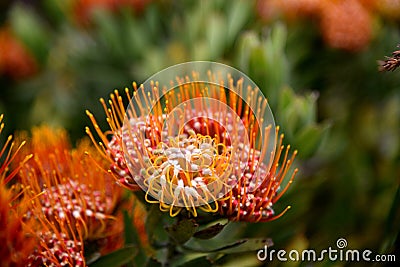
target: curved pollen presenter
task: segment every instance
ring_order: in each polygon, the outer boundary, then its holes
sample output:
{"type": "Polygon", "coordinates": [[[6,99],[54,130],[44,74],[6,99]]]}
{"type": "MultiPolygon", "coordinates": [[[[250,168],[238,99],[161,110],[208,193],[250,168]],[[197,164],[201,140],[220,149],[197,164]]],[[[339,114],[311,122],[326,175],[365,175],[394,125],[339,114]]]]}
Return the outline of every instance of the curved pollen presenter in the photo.
{"type": "MultiPolygon", "coordinates": [[[[273,116],[267,101],[260,90],[246,75],[229,66],[212,62],[189,62],[170,67],[154,75],[138,87],[134,84],[133,95],[126,89],[129,106],[125,109],[124,100],[116,90],[107,103],[101,99],[111,131],[102,132],[91,112],[87,112],[101,141],[97,146],[110,163],[110,171],[120,184],[132,190],[142,189],[145,193],[146,202],[159,204],[161,210],[175,216],[184,208],[196,218],[199,209],[208,212],[218,212],[232,220],[263,221],[279,217],[273,214],[272,205],[288,187],[297,171],[296,169],[287,185],[277,194],[294,157],[288,158],[289,147],[284,154],[283,165],[279,167],[279,161],[283,148],[275,149],[278,139],[273,116]]],[[[87,132],[95,143],[95,138],[88,127],[87,132]]],[[[281,136],[279,146],[283,145],[281,136]]]]}

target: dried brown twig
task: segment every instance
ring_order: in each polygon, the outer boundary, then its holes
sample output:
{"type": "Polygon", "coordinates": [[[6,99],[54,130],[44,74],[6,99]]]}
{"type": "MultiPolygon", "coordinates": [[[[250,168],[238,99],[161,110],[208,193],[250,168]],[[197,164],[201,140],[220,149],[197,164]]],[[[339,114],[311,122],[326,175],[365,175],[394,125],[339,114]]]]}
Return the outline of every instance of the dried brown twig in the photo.
{"type": "MultiPolygon", "coordinates": [[[[393,52],[391,57],[386,57],[385,56],[386,60],[379,60],[378,63],[379,66],[378,67],[379,71],[393,71],[400,66],[400,50],[398,49],[393,52]]],[[[396,47],[400,48],[400,44],[396,47]]]]}

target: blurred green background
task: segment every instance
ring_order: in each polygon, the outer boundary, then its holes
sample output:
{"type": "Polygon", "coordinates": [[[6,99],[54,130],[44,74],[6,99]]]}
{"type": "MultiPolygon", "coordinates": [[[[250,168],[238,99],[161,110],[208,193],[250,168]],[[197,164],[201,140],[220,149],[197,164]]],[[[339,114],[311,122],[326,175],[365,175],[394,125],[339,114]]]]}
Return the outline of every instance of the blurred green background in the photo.
{"type": "MultiPolygon", "coordinates": [[[[378,72],[377,61],[390,55],[400,41],[400,0],[262,0],[258,1],[200,0],[175,1],[171,0],[78,0],[4,1],[0,3],[0,113],[4,113],[7,133],[27,129],[42,123],[64,127],[68,130],[74,142],[85,135],[84,126],[91,124],[83,112],[89,108],[105,126],[102,108],[98,101],[100,97],[107,98],[111,90],[130,88],[133,81],[140,83],[156,72],[176,63],[195,60],[207,60],[225,63],[241,70],[254,80],[268,98],[277,123],[285,134],[285,141],[300,151],[296,162],[300,172],[291,188],[275,206],[277,213],[289,205],[293,206],[284,217],[272,222],[259,224],[234,223],[231,227],[232,239],[243,237],[271,237],[277,249],[300,249],[312,248],[320,250],[336,246],[337,238],[347,238],[349,249],[370,249],[376,253],[398,253],[398,235],[400,224],[400,70],[388,73],[378,72]]],[[[232,258],[243,266],[261,265],[254,253],[224,258],[222,264],[229,265],[232,258]]],[[[344,266],[349,263],[326,261],[318,264],[325,266],[344,266]]],[[[292,262],[283,265],[300,265],[292,262]]],[[[274,261],[272,265],[284,264],[274,261]]]]}

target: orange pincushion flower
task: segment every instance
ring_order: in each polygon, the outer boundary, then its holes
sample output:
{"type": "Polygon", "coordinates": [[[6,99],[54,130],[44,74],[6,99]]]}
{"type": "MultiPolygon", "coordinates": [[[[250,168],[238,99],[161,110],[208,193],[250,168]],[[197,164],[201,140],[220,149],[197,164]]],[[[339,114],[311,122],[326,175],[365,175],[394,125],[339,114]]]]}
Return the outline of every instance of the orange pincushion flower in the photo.
{"type": "MultiPolygon", "coordinates": [[[[100,130],[92,114],[88,112],[97,132],[103,140],[99,148],[110,161],[111,169],[120,184],[132,190],[136,190],[140,188],[137,182],[138,176],[149,187],[146,193],[146,200],[151,203],[159,203],[161,211],[169,211],[171,216],[177,215],[182,209],[182,204],[195,216],[197,216],[196,208],[192,206],[194,200],[193,195],[203,203],[199,208],[207,212],[216,212],[219,208],[214,195],[206,188],[208,184],[218,181],[216,176],[224,173],[227,164],[231,157],[226,145],[231,142],[227,137],[226,130],[211,119],[196,118],[197,113],[200,107],[188,111],[186,117],[195,119],[189,121],[181,135],[169,137],[168,143],[161,141],[161,135],[169,135],[165,132],[161,132],[162,122],[165,118],[161,106],[157,106],[157,115],[151,116],[147,126],[144,117],[131,115],[128,127],[121,126],[124,119],[125,110],[122,98],[117,91],[111,95],[110,108],[105,107],[105,101],[101,99],[107,115],[107,119],[114,134],[110,142],[100,130]],[[141,169],[141,173],[133,174],[129,169],[128,164],[141,164],[149,159],[139,151],[144,148],[150,155],[151,167],[141,169]],[[190,153],[190,170],[186,171],[181,168],[185,163],[179,160],[178,150],[183,150],[186,154],[190,153]],[[128,155],[123,150],[123,138],[130,138],[128,155]],[[181,193],[184,197],[181,205],[175,202],[175,197],[181,193]],[[145,140],[140,140],[135,134],[144,130],[145,140]],[[161,196],[160,201],[152,199],[153,194],[161,196]],[[154,180],[159,180],[160,184],[154,185],[154,180]],[[204,166],[211,166],[209,168],[200,169],[204,166]],[[156,191],[161,188],[161,195],[156,191]],[[165,151],[160,151],[166,146],[165,151]],[[214,204],[213,208],[209,203],[214,204]],[[205,196],[200,196],[201,192],[205,196]],[[129,157],[128,161],[125,156],[129,157]],[[199,188],[197,192],[195,188],[199,188]]],[[[181,93],[169,92],[166,102],[174,105],[187,99],[182,85],[181,93]]],[[[132,97],[126,89],[128,99],[137,99],[137,89],[134,83],[135,90],[132,97]]],[[[228,115],[227,120],[233,124],[228,127],[236,127],[236,122],[228,115]]],[[[196,93],[200,95],[202,89],[196,87],[196,93]]],[[[148,99],[145,103],[152,103],[155,99],[148,99]]],[[[88,127],[87,133],[94,139],[88,127]]],[[[217,186],[224,187],[223,182],[217,186]]],[[[144,105],[143,110],[148,109],[144,105]]],[[[191,90],[195,88],[187,88],[191,90]]]]}
{"type": "Polygon", "coordinates": [[[27,210],[29,200],[25,199],[17,199],[19,195],[18,191],[14,190],[14,188],[8,188],[4,185],[0,185],[0,241],[2,245],[0,247],[1,266],[22,266],[26,264],[28,257],[33,250],[36,243],[34,238],[26,232],[26,228],[31,222],[25,220],[24,214],[27,210]]]}
{"type": "MultiPolygon", "coordinates": [[[[10,182],[13,178],[18,170],[30,157],[30,155],[21,160],[20,164],[13,170],[8,169],[11,163],[15,158],[15,156],[24,144],[19,145],[15,152],[11,152],[15,144],[10,136],[7,140],[5,145],[0,150],[0,159],[2,160],[0,163],[0,243],[2,244],[0,247],[0,252],[1,266],[21,266],[25,265],[29,256],[35,245],[35,239],[28,235],[25,230],[32,222],[31,220],[27,220],[24,216],[28,209],[28,204],[31,202],[24,196],[23,188],[17,185],[13,185],[9,186],[10,182]]],[[[2,123],[3,115],[0,115],[0,134],[4,127],[4,123],[2,123]]]]}
{"type": "Polygon", "coordinates": [[[2,184],[1,183],[0,188],[0,241],[2,245],[0,247],[1,266],[22,266],[26,264],[28,257],[33,250],[36,243],[34,238],[26,232],[26,228],[33,222],[25,219],[24,214],[28,209],[29,200],[25,198],[21,197],[20,191],[13,187],[9,188],[2,184]]]}
{"type": "MultiPolygon", "coordinates": [[[[66,141],[66,134],[64,130],[54,130],[45,126],[33,129],[33,135],[27,150],[35,155],[30,163],[20,171],[20,178],[23,184],[29,186],[32,199],[33,211],[27,214],[31,217],[38,219],[43,227],[36,228],[36,233],[42,245],[31,257],[33,267],[36,262],[45,262],[47,255],[51,255],[53,250],[61,251],[65,249],[72,253],[71,259],[83,251],[83,241],[88,245],[94,244],[99,251],[106,252],[117,249],[123,245],[120,238],[109,238],[115,236],[120,236],[123,232],[123,220],[116,221],[115,213],[118,204],[122,199],[122,189],[116,185],[110,175],[97,165],[102,163],[87,139],[81,142],[75,150],[66,149],[70,146],[66,141]],[[99,244],[109,249],[104,250],[99,244]],[[98,159],[95,163],[94,158],[98,159]]],[[[62,262],[67,259],[57,257],[52,260],[62,262]]],[[[76,264],[81,263],[79,259],[76,264]]]]}
{"type": "Polygon", "coordinates": [[[185,209],[193,216],[197,217],[197,208],[206,212],[220,212],[230,218],[237,217],[238,220],[263,221],[275,218],[272,214],[256,213],[271,206],[282,195],[277,192],[293,159],[287,162],[285,153],[284,166],[279,169],[277,164],[281,153],[280,147],[274,160],[274,144],[276,131],[270,131],[274,126],[269,122],[267,102],[260,94],[258,88],[248,85],[242,77],[236,80],[228,73],[225,80],[217,80],[221,75],[208,72],[209,83],[199,82],[200,73],[193,71],[191,80],[188,76],[176,78],[176,83],[171,82],[169,86],[152,80],[147,91],[143,85],[137,88],[135,83],[132,96],[126,88],[126,93],[130,106],[125,109],[123,97],[116,91],[112,94],[107,106],[105,101],[101,99],[111,131],[103,133],[92,114],[87,112],[101,141],[98,145],[91,131],[87,128],[87,133],[110,164],[110,169],[118,183],[132,190],[142,189],[146,192],[145,199],[150,203],[157,203],[162,211],[168,211],[172,217],[185,209]],[[245,199],[248,193],[248,202],[257,205],[252,209],[253,215],[236,215],[240,210],[232,206],[237,198],[245,199]],[[265,187],[263,194],[254,193],[265,187]],[[264,200],[262,204],[255,203],[260,198],[264,200]],[[250,194],[257,195],[253,199],[250,194]]]}

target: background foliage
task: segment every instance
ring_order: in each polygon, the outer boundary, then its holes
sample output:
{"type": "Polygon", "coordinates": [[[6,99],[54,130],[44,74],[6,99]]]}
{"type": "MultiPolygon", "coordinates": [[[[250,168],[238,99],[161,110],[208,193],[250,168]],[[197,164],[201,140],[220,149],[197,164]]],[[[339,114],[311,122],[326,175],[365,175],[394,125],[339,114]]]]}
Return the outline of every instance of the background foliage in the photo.
{"type": "MultiPolygon", "coordinates": [[[[152,74],[173,64],[195,60],[206,60],[222,62],[238,68],[252,78],[268,98],[277,122],[286,136],[286,141],[299,150],[297,164],[300,170],[293,186],[275,208],[281,210],[288,205],[293,206],[285,216],[273,222],[260,224],[232,223],[214,240],[226,241],[246,237],[271,238],[276,249],[300,249],[313,248],[321,250],[334,245],[338,238],[343,237],[349,241],[349,248],[368,248],[377,253],[393,253],[396,249],[400,220],[399,204],[400,150],[400,72],[379,73],[376,61],[391,53],[399,42],[400,1],[376,1],[372,0],[326,1],[270,1],[174,1],[170,0],[100,1],[71,0],[67,1],[44,0],[40,1],[2,1],[0,40],[0,113],[6,114],[7,131],[26,129],[42,123],[65,127],[74,141],[84,136],[84,126],[90,124],[83,111],[90,109],[100,119],[103,115],[97,98],[106,97],[112,90],[130,87],[132,81],[142,82],[152,74]],[[352,26],[342,27],[346,22],[352,21],[352,26]]],[[[254,253],[225,256],[217,264],[229,266],[233,260],[249,266],[260,265],[254,253]]],[[[182,263],[193,258],[183,258],[182,263]]]]}

